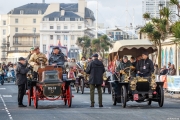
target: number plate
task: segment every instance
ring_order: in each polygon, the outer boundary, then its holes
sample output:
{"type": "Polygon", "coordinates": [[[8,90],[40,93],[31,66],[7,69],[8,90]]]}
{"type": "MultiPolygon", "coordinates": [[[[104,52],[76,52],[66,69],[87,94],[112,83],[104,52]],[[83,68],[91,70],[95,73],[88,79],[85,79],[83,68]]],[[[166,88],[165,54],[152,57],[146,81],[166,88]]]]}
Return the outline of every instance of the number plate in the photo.
{"type": "Polygon", "coordinates": [[[134,96],[133,96],[135,101],[138,100],[138,94],[134,94],[134,96]]]}

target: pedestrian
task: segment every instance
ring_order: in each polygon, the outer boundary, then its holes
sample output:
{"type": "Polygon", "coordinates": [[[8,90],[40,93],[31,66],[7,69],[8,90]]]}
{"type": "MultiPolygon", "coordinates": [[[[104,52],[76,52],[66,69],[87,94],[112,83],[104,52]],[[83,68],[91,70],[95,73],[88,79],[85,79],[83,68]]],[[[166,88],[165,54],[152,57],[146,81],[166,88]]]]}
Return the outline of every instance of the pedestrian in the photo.
{"type": "Polygon", "coordinates": [[[157,64],[155,64],[154,67],[154,73],[155,75],[159,75],[159,69],[157,64]]]}
{"type": "Polygon", "coordinates": [[[95,102],[94,97],[95,86],[96,87],[97,87],[98,94],[99,106],[99,107],[103,107],[102,100],[102,92],[101,87],[103,83],[103,75],[105,71],[105,70],[104,66],[102,62],[98,60],[98,54],[94,54],[92,57],[93,61],[92,62],[88,64],[88,66],[86,70],[86,73],[89,74],[89,78],[90,90],[90,94],[91,106],[89,107],[94,107],[95,102]]]}
{"type": "Polygon", "coordinates": [[[138,63],[137,68],[137,72],[140,77],[150,77],[154,72],[154,66],[152,60],[149,59],[148,55],[149,55],[147,51],[144,51],[142,54],[142,58],[138,63]]]}
{"type": "Polygon", "coordinates": [[[18,86],[18,106],[21,107],[28,107],[25,105],[23,105],[23,98],[25,91],[25,86],[27,82],[27,78],[26,74],[28,73],[29,69],[28,67],[27,69],[26,63],[26,59],[22,57],[21,58],[20,56],[19,61],[17,64],[16,71],[15,69],[16,77],[16,83],[18,86]]]}
{"type": "Polygon", "coordinates": [[[174,64],[171,64],[168,74],[169,75],[174,76],[172,75],[176,75],[176,70],[174,64]]]}
{"type": "Polygon", "coordinates": [[[168,73],[168,69],[166,69],[166,65],[165,67],[164,65],[160,72],[160,75],[166,75],[168,73]]]}

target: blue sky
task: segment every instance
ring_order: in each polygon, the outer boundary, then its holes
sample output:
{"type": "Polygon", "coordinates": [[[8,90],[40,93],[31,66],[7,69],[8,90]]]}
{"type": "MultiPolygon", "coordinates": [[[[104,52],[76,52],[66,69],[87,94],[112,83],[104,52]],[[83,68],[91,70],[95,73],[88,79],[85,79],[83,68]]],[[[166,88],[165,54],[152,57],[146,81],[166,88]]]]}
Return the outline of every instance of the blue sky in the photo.
{"type": "MultiPolygon", "coordinates": [[[[135,25],[141,25],[142,23],[142,0],[98,0],[99,16],[98,22],[100,23],[104,23],[106,27],[111,27],[120,26],[125,27],[127,24],[129,27],[130,23],[133,23],[133,14],[134,16],[134,21],[135,25]],[[126,10],[128,7],[128,13],[126,10]],[[128,6],[127,8],[127,4],[128,2],[128,6]]],[[[41,0],[0,0],[0,14],[5,14],[9,12],[12,9],[28,3],[40,3],[43,1],[41,0]]],[[[79,1],[77,0],[45,0],[46,3],[69,3],[71,2],[76,3],[79,1]]],[[[94,11],[95,14],[96,10],[96,0],[86,0],[88,4],[88,8],[89,8],[94,11]]]]}

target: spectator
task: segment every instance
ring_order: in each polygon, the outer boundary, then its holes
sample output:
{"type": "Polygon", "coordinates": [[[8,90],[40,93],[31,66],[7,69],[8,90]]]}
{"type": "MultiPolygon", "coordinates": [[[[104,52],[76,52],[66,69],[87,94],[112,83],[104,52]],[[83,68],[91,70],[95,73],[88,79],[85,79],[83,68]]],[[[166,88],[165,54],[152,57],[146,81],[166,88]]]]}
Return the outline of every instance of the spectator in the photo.
{"type": "Polygon", "coordinates": [[[176,75],[176,70],[174,65],[173,63],[170,67],[168,74],[169,75],[174,76],[172,75],[176,75]]]}
{"type": "Polygon", "coordinates": [[[136,66],[136,62],[135,57],[131,57],[130,59],[131,63],[135,68],[136,66]]]}
{"type": "Polygon", "coordinates": [[[155,64],[154,67],[154,73],[155,75],[159,75],[159,69],[157,64],[155,64]]]}
{"type": "Polygon", "coordinates": [[[168,69],[170,69],[171,65],[170,61],[169,63],[168,61],[168,69]]]}
{"type": "Polygon", "coordinates": [[[160,71],[160,75],[166,75],[168,71],[169,70],[165,67],[167,66],[163,66],[163,67],[160,71]]]}

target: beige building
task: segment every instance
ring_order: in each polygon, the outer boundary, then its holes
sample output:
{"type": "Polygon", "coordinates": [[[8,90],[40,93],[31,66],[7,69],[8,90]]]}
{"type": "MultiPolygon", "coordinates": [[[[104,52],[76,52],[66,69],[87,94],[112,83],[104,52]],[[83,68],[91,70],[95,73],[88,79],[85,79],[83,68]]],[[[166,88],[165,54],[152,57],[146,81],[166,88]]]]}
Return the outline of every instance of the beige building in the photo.
{"type": "Polygon", "coordinates": [[[63,3],[53,3],[49,4],[43,3],[32,3],[28,4],[15,8],[12,10],[6,15],[1,15],[0,20],[0,28],[1,32],[0,34],[1,38],[4,43],[4,48],[1,44],[1,50],[5,51],[0,56],[2,61],[7,61],[16,62],[19,57],[26,57],[28,54],[31,47],[41,46],[42,47],[45,43],[47,47],[51,44],[55,44],[57,43],[56,38],[60,35],[61,39],[63,40],[63,35],[67,35],[69,39],[65,42],[63,41],[62,42],[63,45],[68,47],[69,50],[71,47],[75,47],[75,41],[77,37],[82,36],[85,31],[82,31],[83,28],[90,26],[92,26],[95,19],[92,11],[86,7],[88,3],[84,0],[78,0],[78,3],[71,3],[67,4],[63,3]],[[52,21],[51,19],[51,15],[55,14],[53,13],[58,13],[59,15],[59,19],[55,18],[54,17],[52,21]],[[6,25],[3,25],[4,20],[6,20],[6,25]],[[53,34],[53,41],[52,43],[51,37],[53,34]],[[57,26],[61,26],[61,29],[57,28],[57,26]],[[70,38],[74,39],[73,43],[70,38]],[[69,31],[68,35],[65,31],[69,31]],[[47,40],[49,40],[49,42],[43,42],[47,40]],[[71,44],[65,44],[66,42],[70,43],[71,44]],[[53,25],[53,30],[49,27],[52,27],[53,25]],[[41,43],[40,40],[40,34],[41,36],[41,43]],[[64,16],[60,16],[63,14],[64,12],[64,16]],[[50,15],[49,18],[46,16],[50,15]],[[65,32],[66,33],[62,34],[61,33],[65,32]],[[77,17],[78,19],[75,18],[77,17]],[[67,30],[66,28],[67,25],[67,30]]]}

